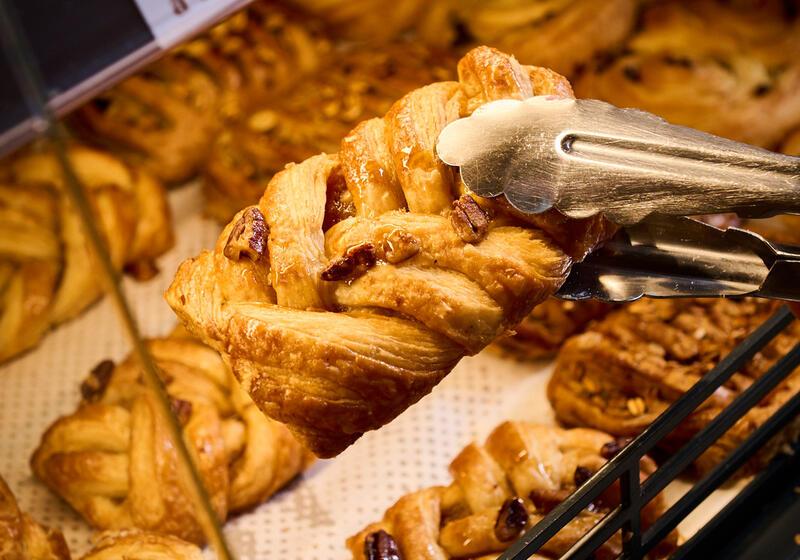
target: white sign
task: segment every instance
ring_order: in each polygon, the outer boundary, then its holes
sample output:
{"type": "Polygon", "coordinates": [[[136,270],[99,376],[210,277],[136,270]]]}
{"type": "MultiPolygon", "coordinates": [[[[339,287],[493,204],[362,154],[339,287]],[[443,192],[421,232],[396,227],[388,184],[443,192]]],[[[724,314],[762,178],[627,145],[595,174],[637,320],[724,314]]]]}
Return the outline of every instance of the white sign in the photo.
{"type": "Polygon", "coordinates": [[[200,30],[207,28],[227,15],[238,10],[247,4],[251,0],[134,0],[153,34],[159,46],[163,49],[167,49],[181,42],[200,30]]]}

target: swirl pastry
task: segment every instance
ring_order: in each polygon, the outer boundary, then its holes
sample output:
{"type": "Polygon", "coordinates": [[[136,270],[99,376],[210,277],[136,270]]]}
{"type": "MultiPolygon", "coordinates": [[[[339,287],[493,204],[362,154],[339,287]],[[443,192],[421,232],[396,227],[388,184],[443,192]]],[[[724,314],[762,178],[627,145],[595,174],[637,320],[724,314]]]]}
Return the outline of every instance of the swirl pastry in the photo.
{"type": "Polygon", "coordinates": [[[15,498],[5,481],[0,476],[0,560],[70,560],[70,555],[66,542],[61,532],[41,525],[20,510],[15,498]]]}
{"type": "Polygon", "coordinates": [[[363,121],[343,141],[339,155],[317,155],[274,176],[258,205],[243,209],[223,232],[213,250],[183,263],[165,297],[190,330],[225,354],[243,387],[266,414],[284,423],[318,456],[335,456],[365,432],[382,426],[430,391],[466,354],[474,354],[511,328],[564,281],[573,253],[581,255],[613,229],[599,218],[573,222],[553,213],[535,217],[532,224],[518,221],[500,205],[458,192],[464,186],[434,154],[434,144],[442,126],[494,98],[523,98],[535,94],[572,95],[568,81],[548,69],[520,66],[514,58],[485,47],[472,50],[459,63],[459,82],[437,82],[406,95],[384,117],[363,121]]]}
{"type": "MultiPolygon", "coordinates": [[[[102,291],[101,278],[91,246],[80,221],[63,190],[64,178],[55,156],[50,152],[31,152],[4,163],[0,175],[0,315],[0,362],[36,345],[48,328],[72,318],[101,296],[102,291]]],[[[173,244],[170,213],[162,186],[146,174],[129,167],[107,154],[81,147],[72,147],[68,153],[74,169],[85,187],[94,211],[97,225],[103,235],[113,262],[119,269],[126,268],[142,279],[156,274],[153,260],[173,244]]]]}
{"type": "MultiPolygon", "coordinates": [[[[612,313],[585,333],[569,340],[559,353],[554,373],[548,388],[548,396],[559,420],[567,424],[594,427],[618,436],[630,436],[640,432],[715,365],[778,307],[778,303],[762,300],[697,299],[693,300],[640,300],[612,313]]],[[[773,341],[692,414],[665,440],[664,447],[668,452],[676,449],[698,432],[740,393],[765,372],[798,342],[800,328],[796,324],[773,341]]],[[[755,429],[800,389],[800,374],[794,372],[775,390],[741,419],[696,461],[697,472],[704,473],[717,465],[755,429]]],[[[746,471],[752,472],[765,463],[782,443],[800,434],[800,426],[794,425],[774,441],[753,460],[746,471]]]]}
{"type": "Polygon", "coordinates": [[[204,556],[198,547],[173,536],[135,531],[127,531],[116,533],[102,533],[97,539],[92,550],[80,560],[202,560],[204,556]]]}
{"type": "Polygon", "coordinates": [[[655,2],[645,11],[641,30],[618,56],[601,60],[576,83],[578,96],[602,99],[619,106],[640,108],[657,114],[674,123],[685,125],[737,140],[772,148],[800,123],[800,62],[800,22],[793,10],[787,11],[788,3],[775,0],[755,0],[739,2],[724,2],[720,0],[678,1],[655,2]]]}
{"type": "Polygon", "coordinates": [[[298,83],[290,95],[274,97],[246,118],[228,128],[218,136],[204,169],[204,190],[207,202],[206,213],[226,223],[241,208],[257,202],[272,176],[291,162],[300,161],[320,152],[335,153],[343,137],[360,121],[385,114],[394,101],[413,89],[434,81],[452,78],[452,73],[449,57],[412,42],[397,42],[375,51],[362,48],[351,48],[338,53],[326,72],[298,83]]]}
{"type": "Polygon", "coordinates": [[[512,52],[524,63],[541,65],[570,76],[596,56],[616,48],[626,39],[634,27],[639,0],[609,0],[602,2],[591,0],[471,0],[459,2],[459,18],[469,34],[479,42],[512,52]]]}
{"type": "MultiPolygon", "coordinates": [[[[49,487],[71,505],[95,528],[106,530],[136,528],[170,534],[195,543],[203,542],[203,534],[194,514],[194,508],[182,477],[164,420],[157,410],[154,395],[145,389],[137,360],[132,356],[117,366],[108,360],[98,365],[82,385],[83,401],[75,412],[59,419],[47,430],[31,459],[32,470],[49,487]]],[[[147,343],[162,375],[175,412],[183,427],[185,441],[193,453],[208,493],[220,519],[263,502],[304,469],[310,457],[283,426],[264,417],[233,380],[218,353],[190,338],[153,339],[147,343]]]]}
{"type": "MultiPolygon", "coordinates": [[[[592,476],[603,464],[620,450],[621,442],[604,433],[588,429],[567,430],[524,422],[505,422],[496,428],[483,445],[470,444],[459,453],[449,466],[453,481],[449,486],[429,488],[403,496],[385,514],[381,521],[370,525],[346,542],[354,560],[390,559],[395,558],[443,560],[465,558],[480,560],[494,558],[592,476]]],[[[583,535],[620,503],[619,484],[614,482],[591,507],[584,510],[542,548],[535,558],[559,558],[583,535]]],[[[665,502],[658,496],[642,510],[642,524],[645,529],[665,510],[665,502]]],[[[594,553],[597,559],[616,558],[621,552],[621,538],[617,533],[594,553]]],[[[675,549],[677,536],[673,531],[652,554],[650,558],[664,558],[675,549]]],[[[640,475],[642,480],[654,472],[655,464],[646,456],[642,461],[640,475]]]]}

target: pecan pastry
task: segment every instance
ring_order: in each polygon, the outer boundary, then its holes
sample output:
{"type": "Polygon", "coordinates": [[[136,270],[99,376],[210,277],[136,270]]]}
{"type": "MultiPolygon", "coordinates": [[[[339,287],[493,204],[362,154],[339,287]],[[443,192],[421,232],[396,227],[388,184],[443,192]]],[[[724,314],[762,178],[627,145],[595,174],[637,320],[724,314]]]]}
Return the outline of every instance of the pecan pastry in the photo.
{"type": "Polygon", "coordinates": [[[328,66],[328,71],[298,82],[290,94],[274,97],[244,118],[233,124],[217,137],[204,168],[204,189],[207,213],[221,222],[228,222],[237,211],[248,205],[257,203],[272,176],[284,168],[287,163],[303,160],[321,152],[336,153],[342,139],[360,121],[385,114],[396,100],[415,88],[435,81],[452,78],[453,61],[449,56],[409,41],[384,45],[378,51],[355,47],[340,50],[328,66]]]}
{"type": "MultiPolygon", "coordinates": [[[[554,373],[548,388],[548,396],[558,419],[568,425],[590,426],[620,436],[631,436],[639,433],[705,374],[778,308],[778,303],[764,300],[744,299],[647,300],[643,299],[612,313],[585,333],[569,340],[559,353],[554,373]]],[[[760,352],[676,429],[664,442],[664,449],[669,452],[685,443],[798,342],[800,327],[795,323],[760,352]]],[[[695,463],[701,474],[717,465],[755,429],[800,389],[800,373],[794,372],[766,398],[743,417],[695,463]]],[[[800,426],[796,423],[770,444],[753,460],[745,471],[752,472],[767,462],[782,443],[797,436],[800,426]]]]}
{"type": "MultiPolygon", "coordinates": [[[[458,558],[481,559],[494,558],[592,476],[603,464],[620,450],[620,442],[602,432],[581,428],[569,430],[523,422],[505,422],[496,428],[483,445],[470,444],[459,453],[449,466],[453,481],[449,486],[429,488],[403,496],[386,513],[381,521],[370,525],[346,541],[354,560],[391,559],[395,558],[445,560],[458,558]]],[[[559,558],[584,534],[620,503],[619,484],[614,482],[589,508],[584,510],[541,549],[535,558],[559,558]]],[[[666,509],[662,496],[658,496],[642,510],[642,524],[645,529],[666,509]]],[[[622,551],[621,535],[617,534],[595,551],[596,559],[616,558],[622,551]]],[[[677,534],[673,531],[651,554],[650,558],[665,558],[676,548],[677,534]]],[[[641,463],[640,478],[644,479],[656,470],[653,461],[646,456],[641,463]]]]}
{"type": "Polygon", "coordinates": [[[14,496],[2,477],[0,477],[0,560],[69,560],[70,556],[66,542],[61,532],[41,525],[35,521],[25,513],[21,511],[14,496]]]}
{"type": "MultiPolygon", "coordinates": [[[[47,329],[75,316],[100,297],[102,290],[99,268],[79,218],[64,192],[64,177],[54,154],[47,151],[39,153],[30,152],[5,162],[0,173],[0,309],[0,362],[36,345],[47,329]]],[[[173,241],[169,210],[163,187],[145,173],[129,167],[110,155],[86,148],[72,147],[67,154],[79,178],[85,186],[99,229],[105,240],[114,265],[120,269],[125,268],[144,279],[156,273],[154,259],[169,248],[173,241]]]]}
{"type": "MultiPolygon", "coordinates": [[[[136,528],[170,534],[195,543],[203,542],[203,533],[194,515],[194,507],[177,463],[178,457],[169,440],[167,427],[155,404],[155,396],[145,388],[137,360],[133,356],[116,366],[110,361],[100,363],[81,386],[83,399],[77,411],[58,420],[46,431],[30,462],[36,475],[74,508],[95,528],[106,530],[136,528]]],[[[219,518],[224,520],[227,514],[245,510],[261,503],[304,469],[310,457],[283,426],[264,417],[234,381],[218,353],[190,338],[151,339],[148,344],[173,403],[173,410],[183,426],[185,442],[194,453],[198,468],[219,518]]]]}
{"type": "Polygon", "coordinates": [[[599,60],[575,85],[579,96],[602,99],[623,107],[635,107],[655,113],[674,123],[685,125],[737,140],[772,148],[800,123],[800,97],[796,93],[800,87],[800,22],[792,3],[775,0],[758,0],[727,2],[721,0],[673,1],[651,3],[645,12],[641,29],[620,55],[599,60]]]}
{"type": "Polygon", "coordinates": [[[514,330],[514,334],[499,340],[498,345],[516,356],[528,359],[539,359],[553,356],[568,338],[584,331],[592,322],[605,316],[613,309],[612,305],[593,300],[581,301],[566,301],[554,298],[550,298],[535,308],[514,330]]]}
{"type": "Polygon", "coordinates": [[[599,218],[573,222],[553,213],[535,217],[532,224],[519,221],[501,205],[459,193],[460,180],[434,155],[434,143],[442,126],[495,98],[521,98],[537,94],[572,95],[568,81],[547,69],[521,66],[514,58],[485,47],[472,50],[459,62],[459,81],[434,83],[404,96],[385,116],[360,123],[343,141],[339,155],[317,155],[274,176],[258,205],[242,211],[223,232],[213,250],[183,263],[165,297],[190,330],[226,355],[239,381],[266,414],[284,423],[319,456],[335,456],[368,430],[379,428],[430,391],[466,354],[474,354],[510,329],[563,282],[574,254],[582,254],[614,229],[599,218]],[[232,233],[253,220],[264,220],[263,239],[248,239],[264,247],[261,252],[234,260],[224,255],[232,233]],[[566,243],[561,248],[552,239],[566,243]]]}
{"type": "Polygon", "coordinates": [[[458,2],[459,18],[470,36],[479,42],[515,53],[522,62],[548,67],[570,76],[595,57],[618,47],[629,35],[635,24],[639,0],[609,0],[602,2],[591,0],[472,0],[458,2]]]}
{"type": "Polygon", "coordinates": [[[169,535],[136,531],[102,533],[98,536],[91,551],[80,560],[202,560],[204,557],[199,548],[195,545],[169,535]]]}

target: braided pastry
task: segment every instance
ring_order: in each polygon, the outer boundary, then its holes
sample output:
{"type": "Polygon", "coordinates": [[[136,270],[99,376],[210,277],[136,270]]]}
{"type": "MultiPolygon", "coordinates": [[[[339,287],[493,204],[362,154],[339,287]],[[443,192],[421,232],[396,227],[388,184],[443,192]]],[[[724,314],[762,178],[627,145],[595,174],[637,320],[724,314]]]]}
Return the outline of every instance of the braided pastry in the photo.
{"type": "MultiPolygon", "coordinates": [[[[559,420],[569,425],[589,426],[620,436],[637,435],[778,308],[779,304],[764,300],[640,300],[612,313],[584,334],[570,339],[559,353],[554,373],[548,388],[548,396],[559,420]]],[[[664,442],[664,448],[670,452],[685,443],[756,379],[762,375],[799,341],[800,327],[795,323],[760,352],[675,430],[664,442]]],[[[697,471],[704,473],[717,465],[754,430],[800,389],[800,371],[795,371],[765,399],[742,418],[696,462],[697,471]]],[[[751,462],[747,472],[757,470],[771,458],[781,443],[797,436],[800,426],[794,425],[774,441],[751,462]]]]}
{"type": "Polygon", "coordinates": [[[205,558],[198,547],[172,536],[136,531],[127,531],[116,533],[104,533],[98,536],[92,550],[80,560],[201,560],[205,558]]]}
{"type": "MultiPolygon", "coordinates": [[[[453,558],[490,559],[507,548],[528,528],[534,525],[596,472],[603,464],[620,450],[623,443],[601,432],[581,428],[569,430],[523,422],[505,422],[496,428],[482,446],[473,443],[464,448],[449,465],[453,481],[449,486],[429,488],[403,496],[385,514],[382,521],[370,525],[346,542],[355,560],[367,560],[400,558],[418,560],[447,560],[453,558]]],[[[583,535],[619,504],[619,484],[614,482],[590,508],[584,510],[541,549],[536,558],[559,558],[583,535]]],[[[665,509],[664,497],[658,496],[641,511],[643,528],[648,527],[665,509]]],[[[621,552],[621,538],[617,533],[594,553],[597,559],[616,558],[621,552]]],[[[676,546],[677,535],[673,531],[652,554],[652,558],[666,557],[676,546]]],[[[641,463],[641,479],[653,473],[656,465],[646,456],[641,463]]]]}
{"type": "Polygon", "coordinates": [[[228,222],[239,209],[258,201],[270,179],[289,162],[300,161],[320,152],[334,153],[345,135],[361,120],[386,114],[394,101],[415,88],[434,81],[451,78],[451,67],[447,56],[411,42],[396,42],[374,51],[363,48],[353,48],[337,53],[337,57],[329,63],[327,72],[300,82],[289,95],[275,97],[244,119],[228,128],[217,137],[204,169],[204,188],[208,214],[223,222],[228,222]]]}
{"type": "Polygon", "coordinates": [[[567,80],[547,69],[520,66],[514,58],[485,47],[472,50],[459,63],[459,82],[439,82],[414,91],[397,102],[386,116],[362,122],[343,140],[340,155],[317,155],[274,176],[258,206],[246,208],[224,230],[213,250],[183,263],[165,297],[188,328],[227,356],[238,379],[266,414],[284,423],[317,455],[332,457],[367,431],[382,426],[430,391],[465,354],[473,354],[510,329],[563,282],[572,259],[547,236],[562,240],[569,252],[582,253],[610,233],[611,227],[598,218],[575,222],[553,214],[535,217],[536,225],[518,221],[498,204],[456,192],[462,185],[434,154],[434,144],[441,127],[492,99],[526,97],[536,94],[571,95],[567,80]]]}
{"type": "Polygon", "coordinates": [[[70,556],[66,542],[61,532],[41,525],[32,519],[25,513],[21,512],[15,498],[2,477],[0,477],[0,560],[69,560],[70,556]]]}
{"type": "Polygon", "coordinates": [[[469,34],[479,42],[513,52],[525,63],[541,65],[571,76],[594,57],[616,48],[628,37],[635,23],[639,0],[609,0],[602,2],[591,0],[472,0],[459,2],[459,17],[469,34]]]}
{"type": "MultiPolygon", "coordinates": [[[[80,221],[63,190],[64,179],[55,155],[50,152],[31,152],[7,162],[0,173],[0,309],[0,362],[36,345],[48,328],[72,318],[97,299],[102,293],[101,277],[91,246],[80,221]]],[[[141,278],[152,276],[156,271],[152,261],[171,246],[173,241],[169,210],[163,188],[149,176],[127,166],[107,154],[81,147],[72,147],[67,154],[79,178],[85,187],[94,211],[97,225],[104,237],[113,263],[120,269],[125,267],[141,278]]]]}
{"type": "Polygon", "coordinates": [[[791,4],[777,0],[754,0],[739,2],[724,2],[720,0],[703,0],[688,2],[672,0],[652,4],[644,13],[642,29],[629,43],[622,55],[601,60],[576,83],[578,96],[602,99],[619,106],[640,108],[657,114],[672,122],[689,126],[741,141],[772,148],[800,123],[800,62],[800,18],[784,10],[791,4]]]}
{"type": "MultiPolygon", "coordinates": [[[[204,538],[178,465],[176,452],[172,447],[164,420],[156,407],[155,396],[145,389],[137,360],[132,356],[117,366],[108,361],[100,363],[82,386],[83,400],[77,411],[56,421],[45,433],[30,462],[35,474],[99,530],[137,528],[174,535],[199,544],[204,538]]],[[[224,520],[227,513],[241,511],[261,503],[304,469],[310,458],[282,425],[266,419],[231,379],[230,373],[217,353],[192,339],[155,339],[147,343],[161,372],[175,412],[183,426],[186,443],[194,453],[198,468],[218,517],[224,520]]]]}

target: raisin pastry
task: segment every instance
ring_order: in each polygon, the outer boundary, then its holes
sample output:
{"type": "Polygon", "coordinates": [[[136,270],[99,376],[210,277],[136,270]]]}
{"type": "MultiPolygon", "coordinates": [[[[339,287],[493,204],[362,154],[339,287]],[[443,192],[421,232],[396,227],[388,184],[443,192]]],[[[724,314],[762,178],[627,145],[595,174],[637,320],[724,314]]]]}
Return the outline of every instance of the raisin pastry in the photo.
{"type": "Polygon", "coordinates": [[[592,322],[607,315],[613,308],[610,304],[592,300],[582,301],[566,301],[554,298],[550,298],[535,308],[514,330],[514,334],[498,341],[499,346],[516,356],[528,359],[539,359],[551,357],[569,337],[584,331],[592,322]]]}
{"type": "Polygon", "coordinates": [[[0,560],[70,560],[70,554],[65,540],[61,532],[41,525],[21,511],[14,496],[2,477],[0,477],[0,560]]]}
{"type": "Polygon", "coordinates": [[[679,1],[653,2],[645,11],[641,30],[618,55],[598,61],[575,85],[578,96],[602,99],[622,107],[635,107],[652,112],[672,122],[692,127],[737,140],[773,149],[800,121],[800,97],[796,93],[800,87],[800,22],[792,3],[775,0],[757,0],[726,2],[719,0],[679,1]]]}
{"type": "Polygon", "coordinates": [[[635,24],[639,0],[610,0],[602,2],[591,0],[471,0],[459,2],[459,19],[470,36],[479,42],[512,52],[524,63],[544,66],[570,76],[595,57],[617,48],[629,35],[635,24]]]}
{"type": "Polygon", "coordinates": [[[165,297],[189,330],[225,354],[243,387],[267,415],[285,423],[318,456],[336,455],[367,431],[381,427],[431,390],[466,355],[475,353],[512,328],[537,304],[553,293],[563,281],[571,265],[571,254],[582,255],[614,229],[599,217],[576,222],[552,213],[523,222],[497,202],[476,199],[433,152],[438,132],[449,122],[496,98],[524,98],[536,94],[571,96],[570,84],[561,76],[543,68],[521,66],[513,57],[485,47],[472,50],[459,63],[459,82],[438,82],[406,94],[384,117],[363,121],[342,142],[339,155],[319,155],[289,166],[271,180],[259,204],[242,210],[221,234],[215,248],[183,263],[165,297]]]}
{"type": "MultiPolygon", "coordinates": [[[[138,361],[132,356],[117,366],[109,361],[100,363],[82,385],[83,400],[76,412],[58,419],[46,432],[30,463],[36,475],[99,530],[136,529],[159,531],[196,543],[203,543],[203,534],[170,441],[165,420],[156,407],[155,395],[145,389],[138,361]]],[[[218,517],[223,521],[227,514],[246,510],[265,500],[303,470],[311,458],[283,426],[264,417],[233,380],[218,353],[190,338],[153,339],[147,344],[159,368],[176,415],[183,427],[185,441],[195,456],[196,463],[218,517]]]]}
{"type": "Polygon", "coordinates": [[[248,116],[229,127],[218,136],[204,168],[204,186],[207,213],[221,222],[228,222],[237,211],[246,206],[257,203],[270,179],[288,163],[303,160],[320,152],[335,153],[343,137],[360,121],[385,114],[394,101],[415,88],[431,82],[451,78],[454,61],[446,55],[412,42],[396,42],[374,50],[358,47],[340,50],[325,72],[298,83],[289,95],[275,97],[248,116]]]}
{"type": "MultiPolygon", "coordinates": [[[[568,425],[590,426],[620,436],[633,436],[644,429],[778,308],[778,303],[757,299],[731,300],[727,299],[651,300],[643,299],[612,313],[585,333],[569,340],[559,353],[554,373],[548,388],[548,397],[560,421],[568,425]]],[[[761,351],[676,429],[664,442],[664,450],[669,453],[684,444],[800,340],[800,326],[794,324],[761,351]]],[[[696,461],[698,473],[704,473],[717,465],[754,430],[800,389],[800,372],[796,371],[758,405],[753,408],[696,461]]],[[[782,442],[795,438],[800,432],[800,423],[796,423],[776,439],[751,462],[744,472],[753,472],[768,461],[782,442]]]]}
{"type": "MultiPolygon", "coordinates": [[[[78,216],[64,191],[64,177],[54,154],[49,151],[27,153],[3,163],[0,173],[0,313],[0,362],[36,345],[49,328],[74,317],[99,298],[102,292],[101,275],[91,246],[78,216]]],[[[98,227],[106,242],[113,263],[119,270],[125,268],[144,280],[156,273],[153,261],[173,244],[170,213],[163,187],[147,174],[127,166],[108,154],[80,147],[71,147],[68,156],[89,197],[98,227]]]]}
{"type": "Polygon", "coordinates": [[[203,560],[204,557],[199,548],[195,545],[169,535],[136,531],[102,533],[96,538],[93,549],[80,560],[203,560]]]}
{"type": "MultiPolygon", "coordinates": [[[[601,432],[582,428],[568,430],[525,422],[505,422],[496,428],[482,446],[474,443],[464,448],[449,465],[453,481],[449,486],[429,488],[403,496],[385,514],[381,521],[370,525],[346,542],[354,560],[388,559],[392,558],[446,560],[453,558],[475,559],[494,558],[586,481],[609,459],[619,452],[622,443],[601,432]]],[[[541,549],[537,558],[559,558],[588,531],[620,503],[619,484],[614,482],[590,507],[585,509],[541,549]]],[[[666,509],[662,496],[658,496],[642,510],[642,524],[645,529],[666,509]]],[[[597,559],[616,558],[621,552],[621,537],[617,534],[594,552],[597,559]]],[[[649,558],[664,558],[675,549],[677,536],[674,531],[659,545],[649,558]]],[[[644,479],[656,470],[653,461],[646,456],[641,462],[640,479],[644,479]]]]}

